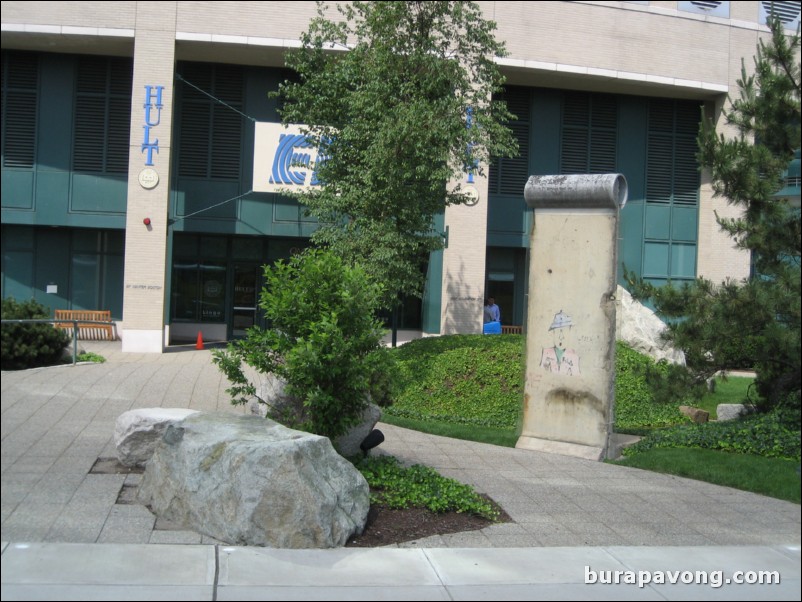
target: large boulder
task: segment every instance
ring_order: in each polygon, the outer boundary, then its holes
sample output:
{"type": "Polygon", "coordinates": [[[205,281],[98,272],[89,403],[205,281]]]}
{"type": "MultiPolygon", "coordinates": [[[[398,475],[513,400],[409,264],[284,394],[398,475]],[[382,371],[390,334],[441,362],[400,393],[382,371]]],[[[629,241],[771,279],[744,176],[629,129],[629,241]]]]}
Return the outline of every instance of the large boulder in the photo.
{"type": "Polygon", "coordinates": [[[624,342],[632,348],[658,361],[664,359],[671,363],[685,365],[685,358],[683,352],[674,348],[661,338],[661,334],[666,328],[665,323],[650,309],[634,299],[628,291],[622,287],[617,286],[617,297],[618,301],[616,320],[616,339],[624,342]]]}
{"type": "Polygon", "coordinates": [[[168,429],[147,466],[138,493],[139,501],[149,505],[157,516],[233,545],[253,545],[283,548],[328,548],[344,545],[351,535],[362,533],[369,508],[369,492],[367,482],[354,466],[336,452],[327,438],[289,429],[270,420],[253,416],[203,413],[192,416],[168,429]]]}
{"type": "Polygon", "coordinates": [[[181,408],[143,408],[125,412],[118,417],[115,424],[114,437],[118,460],[125,466],[143,466],[151,457],[157,443],[162,437],[168,426],[183,420],[198,411],[181,408]]]}
{"type": "MultiPolygon", "coordinates": [[[[286,392],[286,381],[272,374],[263,374],[258,382],[256,398],[251,401],[249,405],[251,413],[263,417],[269,416],[279,421],[288,420],[302,421],[304,417],[303,401],[286,392]]],[[[381,408],[373,404],[368,404],[363,411],[358,422],[343,435],[333,441],[334,448],[343,456],[350,457],[360,453],[360,445],[367,435],[374,429],[382,414],[381,408]]]]}

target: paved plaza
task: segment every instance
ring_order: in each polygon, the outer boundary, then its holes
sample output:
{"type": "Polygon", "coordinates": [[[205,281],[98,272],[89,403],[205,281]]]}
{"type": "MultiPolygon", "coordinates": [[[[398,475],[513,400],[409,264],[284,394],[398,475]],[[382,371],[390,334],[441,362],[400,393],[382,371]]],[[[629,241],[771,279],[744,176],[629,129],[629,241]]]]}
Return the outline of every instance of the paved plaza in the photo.
{"type": "Polygon", "coordinates": [[[2,373],[2,482],[3,600],[52,595],[60,599],[123,599],[157,599],[173,588],[176,599],[257,599],[272,587],[282,599],[334,598],[407,599],[491,599],[540,597],[618,599],[656,594],[655,600],[679,597],[717,599],[800,599],[800,505],[697,481],[591,461],[433,436],[381,424],[386,440],[379,449],[409,463],[423,463],[476,488],[498,502],[514,521],[475,531],[430,537],[398,545],[404,549],[299,551],[235,548],[158,520],[132,497],[141,475],[98,470],[98,458],[115,458],[112,436],[115,419],[126,410],[148,407],[190,408],[204,411],[245,412],[232,406],[224,389],[229,385],[211,362],[211,351],[177,347],[162,355],[122,354],[118,343],[83,343],[84,348],[104,355],[108,362],[2,373]],[[682,570],[781,570],[782,586],[680,586],[584,585],[584,566],[603,569],[682,570]],[[175,573],[168,570],[171,558],[185,558],[175,573]],[[274,571],[257,571],[259,563],[275,567],[274,571]],[[137,562],[144,563],[136,575],[130,574],[137,562]]]}

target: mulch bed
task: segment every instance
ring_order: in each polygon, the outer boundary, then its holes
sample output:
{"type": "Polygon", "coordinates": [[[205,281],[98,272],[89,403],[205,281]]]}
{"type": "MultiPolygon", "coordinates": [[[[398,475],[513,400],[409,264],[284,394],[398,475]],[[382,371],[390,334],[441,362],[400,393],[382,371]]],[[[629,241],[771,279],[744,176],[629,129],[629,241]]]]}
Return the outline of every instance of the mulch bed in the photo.
{"type": "MultiPolygon", "coordinates": [[[[451,512],[435,513],[423,508],[412,508],[400,510],[387,508],[383,506],[372,504],[369,513],[365,530],[361,535],[353,537],[346,543],[346,547],[378,547],[420,539],[434,535],[441,535],[482,529],[496,523],[473,514],[451,512]]],[[[511,522],[511,518],[497,504],[493,503],[494,507],[501,513],[497,522],[511,522]]]]}

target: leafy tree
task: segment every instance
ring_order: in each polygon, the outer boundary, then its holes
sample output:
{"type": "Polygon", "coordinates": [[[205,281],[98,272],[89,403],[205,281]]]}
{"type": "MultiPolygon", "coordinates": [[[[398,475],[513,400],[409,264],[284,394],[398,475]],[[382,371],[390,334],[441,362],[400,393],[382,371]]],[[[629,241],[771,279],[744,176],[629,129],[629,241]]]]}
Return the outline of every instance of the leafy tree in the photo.
{"type": "Polygon", "coordinates": [[[447,187],[448,182],[458,181],[469,169],[478,174],[490,157],[516,153],[514,138],[504,124],[512,117],[505,104],[491,97],[504,83],[493,58],[505,55],[504,45],[494,39],[495,23],[484,19],[478,6],[470,2],[424,1],[356,2],[336,6],[341,19],[326,18],[328,7],[318,2],[318,14],[301,38],[301,48],[288,54],[286,64],[297,73],[297,79],[281,84],[282,122],[308,124],[304,132],[322,154],[315,171],[323,186],[299,197],[321,225],[312,239],[350,261],[358,260],[385,288],[384,307],[392,306],[401,294],[421,296],[423,281],[422,269],[431,251],[442,247],[442,236],[433,230],[433,220],[446,205],[466,202],[467,196],[460,186],[447,187]]]}
{"type": "Polygon", "coordinates": [[[668,338],[685,351],[689,368],[700,380],[719,370],[736,367],[754,367],[757,373],[756,387],[765,405],[774,406],[787,401],[798,407],[800,387],[800,210],[775,194],[783,187],[783,174],[800,145],[800,35],[787,36],[779,19],[770,22],[771,41],[761,41],[757,50],[754,73],[750,75],[743,65],[738,98],[731,100],[725,118],[735,135],[718,134],[712,121],[703,121],[698,140],[700,163],[710,170],[714,191],[743,210],[741,217],[734,219],[717,218],[721,228],[733,238],[737,247],[751,252],[755,275],[743,282],[728,281],[716,286],[704,278],[680,289],[669,286],[660,288],[640,284],[638,294],[652,298],[658,312],[676,320],[669,323],[668,338]]]}
{"type": "Polygon", "coordinates": [[[331,252],[311,249],[284,262],[265,267],[265,283],[259,302],[271,327],[265,330],[256,327],[249,330],[246,339],[230,344],[226,351],[215,351],[214,360],[234,385],[228,390],[234,404],[244,404],[257,390],[244,374],[242,364],[247,364],[262,374],[274,374],[287,383],[287,392],[299,402],[297,407],[281,408],[282,415],[271,416],[289,426],[333,438],[342,434],[356,422],[370,399],[381,404],[387,392],[389,368],[386,350],[380,345],[384,330],[375,315],[381,290],[379,285],[372,282],[362,268],[349,266],[331,252]]]}

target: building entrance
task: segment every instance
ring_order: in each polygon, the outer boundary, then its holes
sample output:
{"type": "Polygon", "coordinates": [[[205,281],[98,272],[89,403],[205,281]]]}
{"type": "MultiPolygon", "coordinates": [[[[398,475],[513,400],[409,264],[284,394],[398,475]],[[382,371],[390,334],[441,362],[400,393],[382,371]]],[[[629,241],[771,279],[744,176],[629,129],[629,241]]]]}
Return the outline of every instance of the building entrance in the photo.
{"type": "Polygon", "coordinates": [[[256,325],[258,309],[258,295],[261,269],[258,265],[250,264],[235,264],[234,268],[233,287],[234,285],[233,295],[232,334],[233,338],[242,338],[246,336],[248,329],[256,325]]]}

